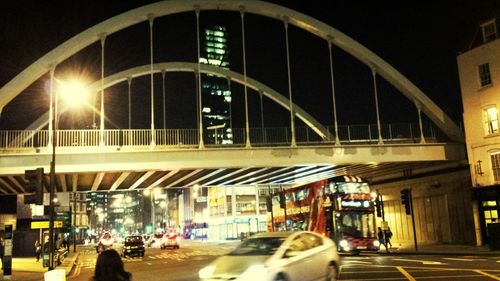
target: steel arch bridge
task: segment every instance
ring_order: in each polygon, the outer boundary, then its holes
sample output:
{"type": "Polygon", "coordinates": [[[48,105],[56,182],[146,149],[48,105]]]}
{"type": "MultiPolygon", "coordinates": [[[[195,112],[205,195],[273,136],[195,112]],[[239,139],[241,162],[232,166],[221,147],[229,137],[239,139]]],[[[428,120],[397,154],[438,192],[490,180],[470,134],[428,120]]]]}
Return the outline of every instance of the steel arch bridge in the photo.
{"type": "MultiPolygon", "coordinates": [[[[334,175],[351,174],[363,176],[374,181],[384,179],[405,169],[419,169],[431,166],[459,166],[464,162],[463,136],[457,125],[419,89],[393,67],[375,54],[351,38],[330,26],[306,15],[281,6],[261,1],[203,0],[167,0],[138,8],[109,19],[86,30],[70,39],[43,56],[0,89],[0,110],[39,78],[48,73],[52,76],[57,65],[91,44],[101,41],[103,46],[106,37],[123,29],[148,20],[151,26],[155,18],[185,12],[216,10],[242,13],[242,21],[246,13],[272,18],[300,28],[325,40],[329,46],[336,46],[342,49],[370,68],[374,78],[378,75],[390,83],[415,105],[419,113],[424,112],[453,143],[426,142],[421,125],[416,134],[410,129],[410,137],[396,138],[383,136],[380,121],[376,127],[368,127],[366,137],[353,142],[348,128],[349,140],[341,139],[339,129],[329,130],[294,103],[269,87],[242,74],[206,65],[185,63],[157,63],[122,71],[94,83],[93,91],[97,92],[127,79],[160,71],[187,71],[216,74],[235,81],[266,95],[305,122],[320,137],[312,141],[307,138],[294,144],[296,136],[292,127],[292,140],[288,139],[284,142],[266,143],[250,146],[250,129],[242,133],[246,139],[240,146],[202,146],[202,130],[191,132],[176,132],[151,129],[140,132],[131,130],[107,130],[80,132],[57,132],[58,138],[57,173],[59,180],[56,188],[60,191],[95,191],[140,189],[158,187],[183,187],[195,184],[209,185],[258,184],[299,184],[334,175]],[[134,134],[144,134],[143,141],[127,142],[134,134]],[[74,136],[86,141],[74,143],[74,136]],[[71,135],[71,140],[65,140],[63,135],[71,135]],[[175,137],[177,141],[167,141],[175,137]]],[[[50,160],[50,136],[52,130],[40,130],[40,124],[45,120],[50,120],[50,116],[39,118],[32,127],[22,132],[2,132],[3,149],[0,155],[0,193],[23,193],[22,176],[25,169],[37,167],[48,167],[50,160]]]]}

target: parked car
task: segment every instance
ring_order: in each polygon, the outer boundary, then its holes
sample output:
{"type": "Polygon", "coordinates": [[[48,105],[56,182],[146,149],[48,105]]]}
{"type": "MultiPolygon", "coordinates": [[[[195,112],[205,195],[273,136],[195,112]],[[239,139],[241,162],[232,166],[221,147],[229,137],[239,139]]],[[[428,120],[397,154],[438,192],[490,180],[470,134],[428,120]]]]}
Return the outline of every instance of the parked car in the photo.
{"type": "Polygon", "coordinates": [[[331,239],[309,231],[299,231],[297,232],[282,232],[260,233],[250,237],[240,243],[241,244],[228,254],[219,257],[199,271],[200,280],[249,280],[270,281],[283,280],[292,281],[315,280],[338,280],[340,259],[335,244],[331,239]]]}
{"type": "Polygon", "coordinates": [[[162,249],[170,248],[177,249],[181,248],[179,243],[181,239],[181,236],[175,233],[169,233],[162,236],[160,247],[162,249]]]}
{"type": "Polygon", "coordinates": [[[138,255],[142,257],[145,255],[145,249],[143,239],[143,237],[138,235],[136,236],[128,236],[124,239],[124,243],[122,252],[122,256],[125,257],[125,256],[138,255]]]}

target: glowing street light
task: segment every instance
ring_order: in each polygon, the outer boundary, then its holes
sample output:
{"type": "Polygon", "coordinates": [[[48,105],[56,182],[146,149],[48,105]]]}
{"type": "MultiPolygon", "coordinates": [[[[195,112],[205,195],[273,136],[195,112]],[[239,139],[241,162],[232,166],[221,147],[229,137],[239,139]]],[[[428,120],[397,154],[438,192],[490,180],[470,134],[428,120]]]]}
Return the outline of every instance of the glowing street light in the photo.
{"type": "Polygon", "coordinates": [[[49,253],[50,257],[49,262],[49,270],[54,269],[54,253],[55,247],[54,242],[54,218],[55,220],[54,204],[56,183],[55,172],[56,148],[56,138],[55,138],[57,131],[57,111],[58,95],[65,96],[71,95],[71,98],[67,98],[66,100],[81,100],[80,98],[86,96],[83,93],[85,92],[84,88],[84,82],[76,82],[76,79],[68,79],[72,82],[65,82],[57,80],[58,84],[61,89],[54,90],[54,86],[55,76],[54,78],[55,66],[50,71],[50,98],[49,131],[49,148],[52,144],[52,160],[50,164],[50,191],[49,189],[50,196],[49,203],[50,201],[49,212],[49,253]],[[74,98],[78,96],[79,98],[74,98]]]}

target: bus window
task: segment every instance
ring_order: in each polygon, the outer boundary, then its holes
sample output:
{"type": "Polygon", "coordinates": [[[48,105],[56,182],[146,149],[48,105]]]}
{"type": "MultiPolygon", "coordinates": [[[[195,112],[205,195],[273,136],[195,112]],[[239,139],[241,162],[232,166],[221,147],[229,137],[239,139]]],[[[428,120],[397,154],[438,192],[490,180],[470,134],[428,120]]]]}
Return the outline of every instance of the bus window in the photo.
{"type": "Polygon", "coordinates": [[[374,237],[373,214],[369,213],[349,212],[337,213],[337,223],[338,229],[342,236],[359,237],[374,237]]]}

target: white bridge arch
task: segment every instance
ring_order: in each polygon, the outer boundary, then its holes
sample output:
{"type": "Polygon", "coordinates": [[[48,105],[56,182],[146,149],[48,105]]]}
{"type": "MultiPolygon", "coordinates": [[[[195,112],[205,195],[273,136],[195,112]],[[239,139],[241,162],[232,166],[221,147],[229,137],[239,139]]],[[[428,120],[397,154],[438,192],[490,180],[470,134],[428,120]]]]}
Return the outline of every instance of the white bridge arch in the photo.
{"type": "Polygon", "coordinates": [[[396,69],[368,49],[353,39],[332,27],[311,17],[288,8],[274,4],[261,1],[233,0],[169,0],[151,4],[128,11],[104,21],[84,31],[63,43],[36,61],[0,89],[0,110],[25,89],[55,66],[84,48],[99,40],[103,34],[109,35],[128,27],[144,21],[153,16],[157,17],[179,13],[200,10],[242,11],[281,20],[286,19],[289,23],[331,42],[371,68],[378,74],[390,83],[419,108],[453,141],[464,142],[463,134],[457,125],[429,98],[417,87],[396,69]]]}
{"type": "MultiPolygon", "coordinates": [[[[246,79],[242,74],[226,69],[210,65],[200,64],[200,72],[226,78],[236,82],[261,93],[288,110],[290,110],[290,100],[268,86],[253,79],[247,76],[246,79]]],[[[107,88],[128,80],[130,78],[134,78],[151,74],[151,65],[142,66],[131,68],[109,76],[104,79],[102,85],[107,88]]],[[[323,139],[334,139],[323,125],[296,104],[292,104],[293,111],[297,117],[301,120],[314,131],[323,139]]],[[[153,65],[153,72],[158,73],[163,71],[168,72],[198,72],[198,64],[186,62],[169,62],[165,63],[158,63],[153,65]]],[[[26,129],[34,130],[42,127],[48,122],[49,114],[47,111],[26,129]]],[[[100,80],[93,83],[89,86],[90,93],[96,93],[102,90],[100,80]]]]}

